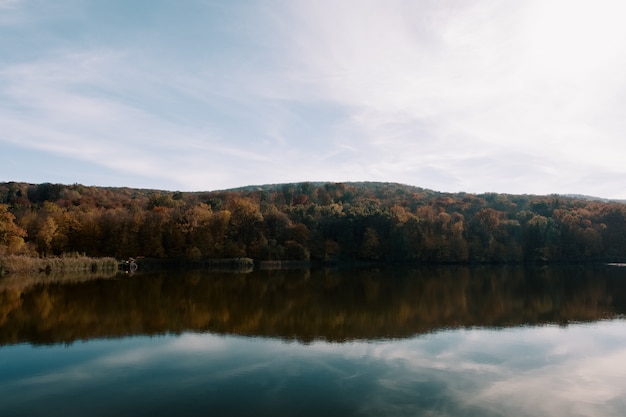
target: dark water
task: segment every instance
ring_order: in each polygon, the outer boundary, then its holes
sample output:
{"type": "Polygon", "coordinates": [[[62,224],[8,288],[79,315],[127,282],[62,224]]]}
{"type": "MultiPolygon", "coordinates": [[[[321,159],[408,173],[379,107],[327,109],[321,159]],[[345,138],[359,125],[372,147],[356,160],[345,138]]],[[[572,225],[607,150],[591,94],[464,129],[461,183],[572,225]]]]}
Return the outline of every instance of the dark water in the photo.
{"type": "Polygon", "coordinates": [[[5,416],[277,415],[456,416],[623,416],[626,402],[626,267],[508,268],[444,267],[440,268],[360,270],[258,271],[246,274],[204,272],[139,274],[95,281],[28,285],[0,281],[0,415],[5,416]]]}

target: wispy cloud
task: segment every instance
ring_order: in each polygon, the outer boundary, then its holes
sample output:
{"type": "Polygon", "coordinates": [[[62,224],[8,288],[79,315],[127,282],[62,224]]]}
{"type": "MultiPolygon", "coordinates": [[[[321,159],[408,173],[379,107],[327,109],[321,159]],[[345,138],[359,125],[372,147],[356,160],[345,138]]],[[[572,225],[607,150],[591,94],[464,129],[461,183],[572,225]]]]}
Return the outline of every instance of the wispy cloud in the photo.
{"type": "MultiPolygon", "coordinates": [[[[506,166],[515,161],[511,156],[529,155],[544,159],[558,171],[548,177],[563,186],[578,173],[603,167],[614,175],[626,175],[623,165],[612,149],[623,148],[619,141],[622,129],[615,129],[621,122],[617,115],[599,114],[598,109],[613,109],[626,98],[626,84],[620,76],[626,56],[623,49],[626,31],[613,16],[622,6],[615,2],[602,3],[592,9],[585,2],[526,2],[513,5],[490,1],[467,3],[408,2],[399,0],[391,3],[361,2],[357,5],[347,1],[321,6],[314,2],[300,2],[291,6],[294,36],[288,38],[295,65],[302,74],[297,81],[310,89],[309,96],[340,103],[352,109],[348,130],[359,132],[360,146],[371,146],[370,165],[393,176],[384,166],[391,165],[406,172],[413,167],[428,165],[433,157],[463,163],[446,164],[458,184],[465,182],[469,189],[478,189],[489,183],[479,173],[483,165],[471,165],[476,151],[494,162],[502,176],[514,181],[517,177],[507,175],[506,166]],[[455,174],[454,165],[462,170],[455,174]]],[[[508,183],[505,187],[521,190],[525,187],[508,183]]],[[[307,91],[300,88],[295,94],[306,95],[307,91]]]]}
{"type": "Polygon", "coordinates": [[[467,2],[340,0],[325,5],[313,0],[252,2],[246,4],[196,3],[184,6],[156,5],[148,16],[129,3],[112,1],[105,4],[55,2],[43,16],[28,1],[1,1],[2,21],[12,22],[0,44],[0,142],[86,161],[119,173],[122,180],[135,176],[187,188],[215,189],[252,183],[309,180],[379,180],[403,182],[446,191],[573,192],[626,198],[618,185],[626,180],[626,169],[621,161],[626,125],[621,110],[626,103],[626,82],[620,70],[626,66],[626,29],[618,19],[626,8],[620,1],[529,1],[506,5],[494,0],[467,2]]]}

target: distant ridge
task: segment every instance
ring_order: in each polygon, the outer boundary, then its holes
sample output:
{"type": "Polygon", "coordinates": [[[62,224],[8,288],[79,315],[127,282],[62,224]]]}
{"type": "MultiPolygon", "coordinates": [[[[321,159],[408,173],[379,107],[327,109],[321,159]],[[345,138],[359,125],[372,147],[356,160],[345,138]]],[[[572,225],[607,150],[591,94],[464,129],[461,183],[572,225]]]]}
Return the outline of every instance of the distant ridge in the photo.
{"type": "MultiPolygon", "coordinates": [[[[417,192],[435,195],[455,196],[460,197],[468,195],[481,196],[497,195],[508,196],[553,197],[576,200],[606,202],[612,202],[626,204],[626,199],[613,199],[574,193],[562,194],[558,193],[542,194],[516,194],[501,192],[480,192],[480,193],[460,191],[455,192],[441,191],[395,182],[373,181],[309,181],[262,184],[255,184],[223,189],[207,190],[197,190],[181,192],[177,190],[150,188],[139,188],[124,186],[103,186],[87,185],[76,183],[72,184],[54,183],[34,183],[14,181],[0,182],[0,187],[7,187],[11,184],[18,186],[36,187],[45,186],[58,189],[65,188],[99,189],[111,191],[134,192],[142,194],[155,192],[164,193],[185,193],[189,194],[208,193],[235,192],[278,191],[286,187],[300,187],[304,185],[319,187],[327,185],[340,184],[351,187],[378,190],[386,188],[402,189],[408,192],[417,192]]],[[[0,189],[0,203],[2,195],[0,189]]]]}
{"type": "Polygon", "coordinates": [[[609,202],[613,202],[626,204],[626,199],[614,199],[578,194],[561,194],[557,193],[543,194],[518,194],[489,192],[473,193],[461,191],[455,192],[445,192],[401,183],[393,182],[361,181],[331,182],[333,181],[312,181],[308,182],[279,183],[255,185],[250,185],[226,189],[216,190],[214,192],[223,191],[243,191],[247,192],[262,191],[273,191],[278,190],[284,187],[297,186],[303,184],[309,184],[316,187],[322,186],[326,184],[343,184],[347,186],[373,188],[390,187],[403,188],[407,190],[418,192],[425,192],[444,195],[475,195],[479,196],[492,195],[507,195],[511,196],[518,195],[523,195],[541,197],[551,197],[555,196],[560,198],[590,201],[609,202]]]}
{"type": "Polygon", "coordinates": [[[622,199],[610,199],[592,196],[577,194],[556,194],[560,196],[560,197],[576,199],[587,201],[613,202],[624,203],[626,203],[626,200],[622,199]]]}
{"type": "Polygon", "coordinates": [[[437,191],[426,189],[416,186],[393,182],[361,181],[349,181],[345,182],[327,181],[305,181],[301,182],[279,183],[256,185],[250,185],[220,190],[215,191],[274,191],[286,187],[292,187],[301,186],[305,184],[317,187],[328,185],[337,185],[342,184],[346,186],[372,188],[381,188],[386,187],[403,188],[414,191],[423,192],[421,191],[437,192],[437,191]]]}

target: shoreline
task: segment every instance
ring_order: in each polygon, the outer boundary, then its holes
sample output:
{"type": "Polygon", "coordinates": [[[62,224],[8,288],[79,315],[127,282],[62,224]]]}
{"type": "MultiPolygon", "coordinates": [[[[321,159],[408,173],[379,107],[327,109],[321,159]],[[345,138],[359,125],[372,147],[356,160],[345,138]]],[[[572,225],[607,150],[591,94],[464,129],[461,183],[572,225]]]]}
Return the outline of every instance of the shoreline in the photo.
{"type": "MultiPolygon", "coordinates": [[[[152,271],[166,269],[195,269],[218,270],[237,272],[249,272],[255,270],[270,270],[293,269],[324,267],[365,267],[406,266],[419,267],[453,265],[482,266],[480,265],[521,266],[594,265],[609,265],[622,266],[626,265],[623,261],[607,260],[586,261],[534,262],[407,262],[382,262],[351,260],[335,260],[313,261],[275,260],[271,261],[257,260],[249,258],[227,258],[194,260],[178,259],[161,259],[140,257],[133,261],[138,265],[137,271],[152,271]]],[[[125,261],[110,257],[92,257],[81,255],[69,254],[59,256],[42,258],[25,255],[12,255],[0,256],[0,277],[11,275],[63,273],[78,273],[91,274],[124,271],[125,261]]]]}

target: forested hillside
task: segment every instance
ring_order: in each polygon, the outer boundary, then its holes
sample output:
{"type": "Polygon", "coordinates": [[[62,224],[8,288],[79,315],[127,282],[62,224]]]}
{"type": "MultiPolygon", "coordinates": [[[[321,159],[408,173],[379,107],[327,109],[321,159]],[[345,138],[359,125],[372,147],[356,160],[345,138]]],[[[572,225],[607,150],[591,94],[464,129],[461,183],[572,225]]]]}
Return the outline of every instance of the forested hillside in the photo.
{"type": "Polygon", "coordinates": [[[122,258],[130,256],[190,260],[245,257],[262,260],[358,261],[439,263],[444,262],[507,262],[626,261],[626,204],[553,195],[545,196],[493,194],[442,193],[394,183],[307,183],[272,185],[211,192],[176,192],[123,188],[88,187],[81,185],[9,183],[0,183],[0,253],[46,256],[74,253],[122,258]]]}

